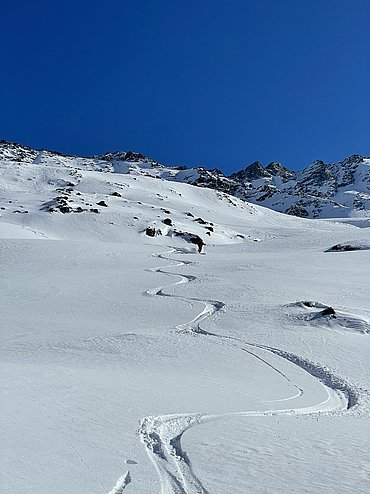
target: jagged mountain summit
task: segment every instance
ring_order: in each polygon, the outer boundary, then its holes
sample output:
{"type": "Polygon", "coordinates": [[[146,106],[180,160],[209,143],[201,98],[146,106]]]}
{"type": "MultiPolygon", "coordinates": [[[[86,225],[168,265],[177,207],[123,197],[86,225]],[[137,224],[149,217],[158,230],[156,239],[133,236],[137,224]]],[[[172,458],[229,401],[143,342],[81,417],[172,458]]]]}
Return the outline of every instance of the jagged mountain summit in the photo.
{"type": "Polygon", "coordinates": [[[272,162],[265,167],[257,161],[237,172],[227,176],[217,169],[206,169],[202,167],[189,168],[185,166],[170,167],[140,153],[130,151],[122,152],[109,152],[102,155],[87,157],[69,156],[53,151],[39,150],[6,141],[0,141],[0,161],[22,163],[62,163],[86,170],[146,176],[159,179],[186,183],[201,187],[205,187],[236,196],[240,199],[267,207],[276,211],[302,217],[313,218],[370,217],[370,159],[356,154],[336,163],[328,163],[318,160],[301,171],[291,171],[280,163],[272,162]]]}
{"type": "Polygon", "coordinates": [[[368,217],[370,208],[370,159],[356,154],[336,163],[328,163],[318,160],[301,171],[291,171],[278,163],[270,163],[265,169],[258,161],[231,176],[242,184],[242,190],[237,195],[243,194],[243,198],[251,202],[260,204],[280,212],[308,218],[316,218],[349,217],[353,216],[368,217]]]}
{"type": "Polygon", "coordinates": [[[276,211],[302,217],[315,218],[366,217],[370,217],[370,159],[356,154],[336,163],[326,163],[318,160],[301,171],[291,171],[280,163],[272,162],[264,168],[260,162],[255,162],[243,169],[227,177],[213,171],[201,171],[200,176],[193,184],[221,189],[244,200],[270,208],[276,211]]]}

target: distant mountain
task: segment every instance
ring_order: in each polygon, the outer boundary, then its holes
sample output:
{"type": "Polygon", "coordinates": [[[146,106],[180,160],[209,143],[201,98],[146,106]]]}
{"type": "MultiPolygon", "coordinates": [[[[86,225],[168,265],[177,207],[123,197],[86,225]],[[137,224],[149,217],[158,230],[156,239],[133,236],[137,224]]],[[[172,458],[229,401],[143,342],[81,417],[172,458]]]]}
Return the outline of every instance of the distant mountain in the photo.
{"type": "Polygon", "coordinates": [[[231,178],[238,181],[241,187],[237,190],[237,195],[253,203],[260,204],[280,212],[308,218],[326,218],[337,217],[370,216],[370,159],[359,155],[353,155],[339,162],[327,164],[318,160],[301,171],[291,171],[277,163],[271,163],[265,168],[258,163],[254,163],[243,170],[232,175],[231,178]]]}
{"type": "Polygon", "coordinates": [[[140,153],[130,151],[122,152],[109,152],[102,155],[89,157],[69,156],[53,151],[39,150],[6,141],[0,141],[0,161],[6,162],[50,164],[50,160],[55,163],[63,159],[63,164],[69,164],[76,169],[146,176],[158,179],[187,183],[196,186],[214,189],[237,197],[246,201],[264,206],[277,211],[301,217],[314,218],[370,217],[370,159],[356,154],[336,163],[328,163],[318,160],[301,171],[291,171],[280,163],[272,162],[265,167],[258,161],[229,176],[225,176],[220,170],[201,167],[189,168],[185,166],[170,167],[162,164],[140,153]]]}

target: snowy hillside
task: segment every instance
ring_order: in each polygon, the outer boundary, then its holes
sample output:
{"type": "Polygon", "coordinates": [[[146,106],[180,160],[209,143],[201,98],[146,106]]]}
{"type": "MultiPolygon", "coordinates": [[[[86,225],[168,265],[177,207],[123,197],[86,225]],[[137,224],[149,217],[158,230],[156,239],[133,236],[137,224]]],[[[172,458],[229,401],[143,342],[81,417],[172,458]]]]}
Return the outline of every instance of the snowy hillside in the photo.
{"type": "MultiPolygon", "coordinates": [[[[2,142],[0,146],[1,362],[0,422],[2,442],[0,491],[5,494],[93,494],[226,494],[367,493],[369,484],[370,404],[370,311],[368,289],[370,274],[370,228],[357,228],[348,208],[346,222],[299,218],[246,202],[230,194],[237,180],[216,171],[165,167],[138,153],[114,153],[88,158],[66,156],[2,142]]],[[[320,164],[293,177],[307,196],[321,179],[321,192],[351,197],[350,188],[361,182],[365,195],[369,161],[351,160],[347,172],[337,164],[324,175],[320,164]],[[342,186],[327,184],[339,174],[342,186]]],[[[293,185],[292,173],[275,164],[267,168],[263,178],[255,178],[260,167],[239,176],[238,183],[293,185]]],[[[354,213],[363,215],[361,226],[366,226],[366,210],[357,209],[354,213]]]]}
{"type": "Polygon", "coordinates": [[[88,158],[64,156],[57,152],[39,151],[17,144],[0,141],[0,160],[21,163],[40,163],[48,161],[55,164],[62,163],[81,169],[144,176],[171,181],[181,182],[212,189],[229,194],[255,204],[261,205],[277,211],[300,217],[315,218],[352,218],[358,225],[370,222],[370,158],[354,155],[339,162],[326,164],[318,160],[301,171],[291,171],[279,163],[273,162],[264,168],[258,161],[227,177],[220,170],[214,169],[208,170],[202,167],[189,168],[185,166],[167,167],[139,153],[129,152],[112,152],[99,156],[88,158]]]}

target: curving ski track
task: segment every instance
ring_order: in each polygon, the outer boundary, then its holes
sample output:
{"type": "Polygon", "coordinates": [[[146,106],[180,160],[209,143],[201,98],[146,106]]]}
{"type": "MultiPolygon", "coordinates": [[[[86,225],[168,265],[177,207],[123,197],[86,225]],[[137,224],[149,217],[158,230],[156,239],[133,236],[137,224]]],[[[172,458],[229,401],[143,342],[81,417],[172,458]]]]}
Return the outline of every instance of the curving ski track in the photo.
{"type": "MultiPolygon", "coordinates": [[[[327,398],[323,401],[313,405],[300,408],[270,409],[210,415],[197,413],[191,414],[173,414],[145,417],[140,422],[139,433],[141,440],[145,446],[149,457],[157,470],[161,483],[161,494],[210,494],[200,480],[192,470],[191,463],[181,444],[181,438],[188,429],[202,423],[228,416],[269,416],[310,415],[328,413],[341,413],[358,405],[360,398],[361,390],[352,385],[342,378],[334,374],[326,367],[294,354],[277,348],[251,343],[234,337],[222,335],[205,331],[200,327],[200,323],[225,307],[224,303],[220,301],[185,297],[164,293],[163,289],[197,280],[195,276],[187,275],[165,271],[162,266],[147,270],[153,272],[157,272],[171,276],[177,276],[181,279],[171,284],[148,290],[143,294],[150,296],[159,296],[176,298],[200,303],[204,305],[203,310],[191,321],[176,326],[177,333],[188,332],[225,340],[262,362],[280,375],[296,388],[296,394],[288,398],[274,401],[287,401],[301,396],[305,391],[295,383],[277,367],[268,362],[261,354],[272,354],[286,360],[302,369],[315,378],[319,385],[323,386],[327,394],[327,398]]],[[[176,267],[195,263],[189,261],[173,260],[165,256],[174,252],[183,253],[188,252],[180,249],[173,249],[153,256],[172,262],[168,267],[176,267]]],[[[124,477],[120,478],[113,493],[120,492],[119,487],[124,477]]],[[[128,480],[131,481],[128,471],[128,480]]],[[[123,488],[129,483],[125,482],[123,488]]]]}
{"type": "Polygon", "coordinates": [[[130,471],[127,471],[126,474],[119,478],[115,486],[108,494],[122,494],[124,489],[131,483],[131,480],[130,471]]]}

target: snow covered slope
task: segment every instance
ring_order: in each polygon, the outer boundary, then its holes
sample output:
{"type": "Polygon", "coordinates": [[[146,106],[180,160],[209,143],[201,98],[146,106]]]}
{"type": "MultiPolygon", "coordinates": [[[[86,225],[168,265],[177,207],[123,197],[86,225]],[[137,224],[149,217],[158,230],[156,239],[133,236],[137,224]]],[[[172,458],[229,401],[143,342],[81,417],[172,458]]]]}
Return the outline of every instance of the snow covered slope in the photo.
{"type": "Polygon", "coordinates": [[[368,290],[370,270],[370,230],[339,222],[297,218],[251,204],[218,190],[185,184],[189,170],[164,168],[139,155],[79,158],[7,144],[2,146],[0,167],[1,385],[0,399],[1,457],[0,491],[5,493],[52,494],[110,493],[165,494],[327,493],[368,492],[370,349],[370,316],[368,290]],[[199,255],[199,238],[205,245],[199,255]],[[172,180],[162,179],[166,171],[172,180]]]}
{"type": "Polygon", "coordinates": [[[27,147],[5,141],[0,141],[0,160],[21,163],[64,163],[76,168],[99,171],[150,177],[171,181],[181,182],[214,189],[218,191],[233,195],[244,200],[295,216],[311,218],[357,218],[358,226],[362,220],[367,225],[370,218],[370,159],[359,155],[354,155],[339,162],[327,164],[319,160],[299,172],[289,170],[279,163],[273,162],[264,168],[258,161],[253,163],[242,170],[227,177],[220,170],[214,169],[208,170],[202,167],[189,168],[185,166],[167,167],[139,153],[129,152],[112,152],[99,156],[88,158],[64,156],[57,152],[45,151],[37,151],[27,147]]]}
{"type": "Polygon", "coordinates": [[[133,162],[131,171],[138,169],[137,173],[117,173],[115,160],[108,163],[99,159],[90,159],[57,155],[51,152],[44,151],[35,155],[32,150],[26,149],[20,160],[5,158],[0,164],[1,198],[0,212],[2,221],[13,231],[16,225],[21,232],[26,230],[42,237],[78,239],[95,239],[123,241],[132,236],[133,242],[153,229],[155,237],[164,236],[163,243],[168,242],[168,237],[180,245],[192,244],[192,237],[199,237],[205,244],[218,244],[245,240],[243,233],[233,227],[235,214],[243,219],[247,215],[252,215],[257,223],[259,217],[265,214],[263,209],[257,208],[229,195],[210,189],[201,189],[181,183],[174,183],[164,180],[157,180],[151,175],[144,173],[146,163],[133,162]]]}

